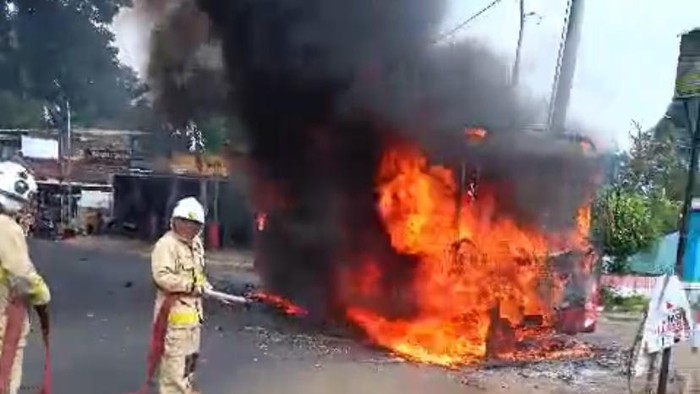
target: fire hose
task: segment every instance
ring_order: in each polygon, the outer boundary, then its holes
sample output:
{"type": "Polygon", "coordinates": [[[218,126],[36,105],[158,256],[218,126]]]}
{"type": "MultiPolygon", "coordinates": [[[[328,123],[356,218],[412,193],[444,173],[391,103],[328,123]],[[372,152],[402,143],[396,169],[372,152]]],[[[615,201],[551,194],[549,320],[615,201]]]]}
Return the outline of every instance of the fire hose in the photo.
{"type": "Polygon", "coordinates": [[[205,291],[205,295],[209,297],[214,298],[222,302],[229,304],[248,304],[252,301],[257,300],[252,297],[246,297],[238,296],[213,290],[209,289],[210,290],[205,291]]]}
{"type": "MultiPolygon", "coordinates": [[[[5,313],[6,323],[2,344],[2,349],[0,355],[0,394],[7,394],[10,390],[11,378],[13,366],[22,336],[28,311],[27,302],[24,297],[14,297],[8,305],[5,313]]],[[[39,318],[44,346],[44,362],[43,381],[39,393],[42,394],[51,394],[52,390],[52,383],[50,349],[50,344],[49,337],[50,331],[49,316],[47,306],[43,305],[34,308],[39,318]]]]}

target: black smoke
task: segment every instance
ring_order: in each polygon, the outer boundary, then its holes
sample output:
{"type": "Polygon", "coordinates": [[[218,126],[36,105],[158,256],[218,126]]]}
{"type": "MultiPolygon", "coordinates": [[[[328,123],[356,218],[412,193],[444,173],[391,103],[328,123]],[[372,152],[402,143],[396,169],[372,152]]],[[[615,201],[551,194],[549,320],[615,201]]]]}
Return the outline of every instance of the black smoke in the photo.
{"type": "Polygon", "coordinates": [[[148,67],[146,71],[148,86],[154,102],[154,109],[162,116],[165,123],[179,130],[184,130],[190,121],[198,121],[212,115],[218,115],[227,111],[228,89],[220,54],[220,44],[216,38],[211,35],[211,25],[209,19],[192,0],[138,0],[134,2],[133,22],[152,26],[150,38],[148,67]]]}
{"type": "MultiPolygon", "coordinates": [[[[256,165],[258,183],[275,185],[277,197],[283,201],[281,206],[266,208],[270,220],[257,245],[257,265],[268,287],[309,307],[315,316],[333,316],[339,309],[337,268],[361,261],[361,253],[388,254],[386,238],[374,212],[373,179],[384,142],[384,115],[378,111],[382,104],[360,100],[367,94],[372,96],[386,89],[384,75],[425,48],[440,22],[442,3],[407,0],[391,2],[361,1],[235,1],[199,1],[202,10],[209,16],[217,35],[221,37],[226,69],[232,91],[232,105],[250,131],[252,157],[256,165]]],[[[402,275],[391,275],[394,283],[402,275]]]]}
{"type": "Polygon", "coordinates": [[[229,111],[243,121],[250,137],[256,184],[253,203],[269,215],[266,228],[257,239],[257,264],[267,287],[312,309],[315,316],[328,317],[341,310],[343,283],[338,282],[338,271],[370,259],[384,264],[386,297],[372,305],[385,313],[404,314],[411,310],[402,284],[411,276],[412,258],[393,254],[376,213],[374,179],[381,153],[396,140],[412,140],[425,148],[434,160],[457,167],[465,160],[485,178],[513,185],[507,196],[498,201],[503,211],[529,223],[571,226],[573,216],[585,194],[582,190],[563,187],[568,182],[581,186],[591,171],[569,152],[542,138],[530,145],[509,136],[532,119],[533,109],[520,100],[506,80],[510,67],[484,48],[470,42],[434,45],[445,10],[445,0],[196,0],[199,10],[207,16],[211,35],[221,43],[229,111]],[[462,128],[482,125],[501,137],[495,145],[477,151],[465,146],[462,128]],[[566,188],[566,198],[555,191],[566,188]]]}

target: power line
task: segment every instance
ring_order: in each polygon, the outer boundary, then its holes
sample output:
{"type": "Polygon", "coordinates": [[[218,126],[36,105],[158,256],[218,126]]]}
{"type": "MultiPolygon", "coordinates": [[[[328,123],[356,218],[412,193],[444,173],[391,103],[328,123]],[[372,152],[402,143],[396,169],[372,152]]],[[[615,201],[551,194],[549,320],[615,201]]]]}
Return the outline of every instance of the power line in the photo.
{"type": "Polygon", "coordinates": [[[474,20],[495,6],[502,2],[502,0],[493,0],[490,4],[483,8],[479,11],[468,18],[464,20],[457,25],[451,29],[440,34],[432,41],[433,45],[439,43],[452,36],[465,27],[474,20]]]}

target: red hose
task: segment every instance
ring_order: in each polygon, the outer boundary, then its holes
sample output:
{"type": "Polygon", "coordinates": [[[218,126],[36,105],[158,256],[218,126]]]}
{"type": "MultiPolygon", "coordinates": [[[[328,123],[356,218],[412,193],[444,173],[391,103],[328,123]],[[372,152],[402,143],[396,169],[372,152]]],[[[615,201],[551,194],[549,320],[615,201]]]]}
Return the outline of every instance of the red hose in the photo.
{"type": "Polygon", "coordinates": [[[168,326],[168,319],[170,312],[179,294],[168,294],[165,298],[159,310],[155,320],[152,326],[152,330],[147,359],[147,363],[146,380],[144,384],[135,394],[146,394],[152,381],[164,352],[165,342],[165,338],[168,326]]]}
{"type": "Polygon", "coordinates": [[[52,390],[52,372],[51,363],[50,340],[50,328],[48,310],[45,306],[37,306],[35,309],[39,317],[42,334],[42,340],[44,344],[44,351],[45,355],[44,360],[44,372],[42,388],[39,394],[51,394],[52,390]]]}
{"type": "MultiPolygon", "coordinates": [[[[2,344],[2,349],[0,355],[0,394],[5,394],[9,393],[12,369],[16,356],[19,344],[21,339],[27,313],[26,301],[21,297],[14,297],[8,305],[5,311],[6,323],[2,344]]],[[[40,321],[45,352],[43,383],[39,394],[51,394],[52,390],[52,382],[50,354],[49,331],[50,333],[48,314],[46,306],[41,306],[36,308],[40,321]]]]}

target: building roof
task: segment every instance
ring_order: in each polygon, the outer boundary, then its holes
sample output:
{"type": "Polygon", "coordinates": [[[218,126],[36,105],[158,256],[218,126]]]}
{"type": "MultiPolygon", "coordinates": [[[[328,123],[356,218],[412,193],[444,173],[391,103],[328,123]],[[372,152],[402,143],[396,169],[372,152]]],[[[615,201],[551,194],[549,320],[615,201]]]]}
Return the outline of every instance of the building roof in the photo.
{"type": "MultiPolygon", "coordinates": [[[[119,130],[109,129],[87,128],[72,128],[71,133],[75,135],[98,136],[137,136],[150,134],[146,131],[134,130],[119,130]]],[[[4,129],[0,128],[0,134],[15,134],[19,135],[36,134],[59,134],[59,129],[4,129]]]]}
{"type": "Polygon", "coordinates": [[[56,160],[34,159],[24,158],[24,161],[39,181],[68,180],[77,182],[103,184],[109,184],[111,180],[111,176],[115,174],[128,172],[128,167],[124,166],[86,163],[79,161],[73,161],[69,172],[64,179],[60,162],[56,160]]]}

